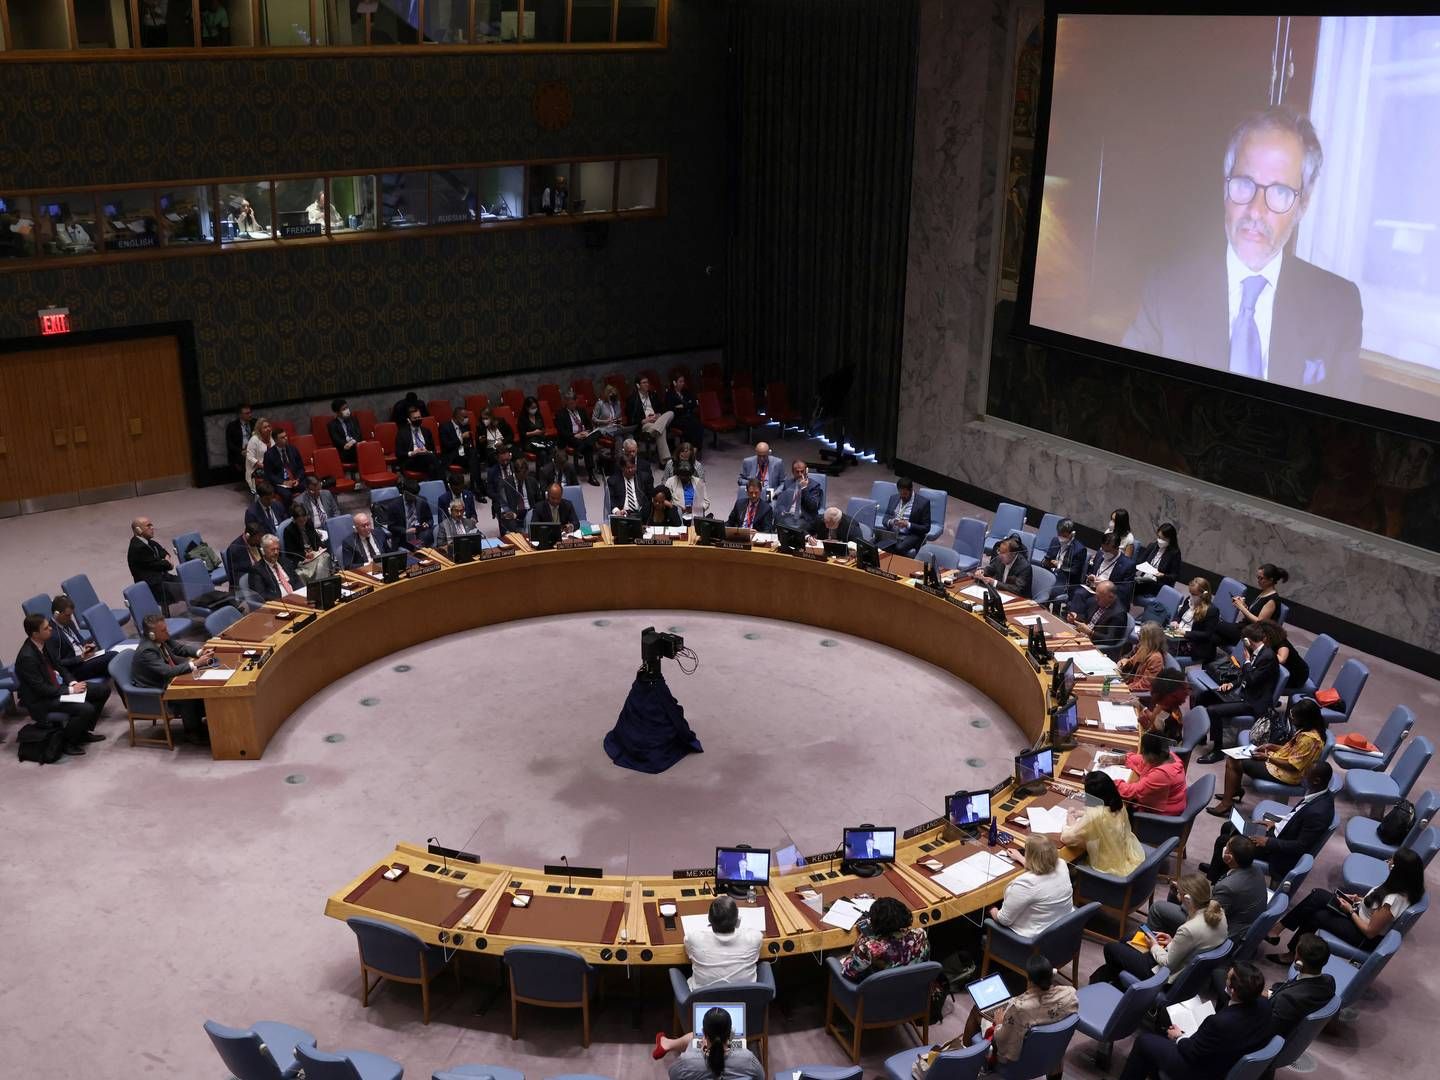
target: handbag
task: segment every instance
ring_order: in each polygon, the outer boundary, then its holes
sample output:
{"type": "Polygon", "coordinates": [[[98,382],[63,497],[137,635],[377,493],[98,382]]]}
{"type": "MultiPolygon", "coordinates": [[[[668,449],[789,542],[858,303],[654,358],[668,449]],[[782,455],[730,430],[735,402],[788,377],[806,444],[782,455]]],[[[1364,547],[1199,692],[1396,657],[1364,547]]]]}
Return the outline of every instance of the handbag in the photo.
{"type": "Polygon", "coordinates": [[[1258,746],[1271,744],[1280,745],[1289,741],[1293,733],[1287,714],[1279,709],[1272,707],[1259,717],[1251,727],[1251,745],[1258,746]]]}

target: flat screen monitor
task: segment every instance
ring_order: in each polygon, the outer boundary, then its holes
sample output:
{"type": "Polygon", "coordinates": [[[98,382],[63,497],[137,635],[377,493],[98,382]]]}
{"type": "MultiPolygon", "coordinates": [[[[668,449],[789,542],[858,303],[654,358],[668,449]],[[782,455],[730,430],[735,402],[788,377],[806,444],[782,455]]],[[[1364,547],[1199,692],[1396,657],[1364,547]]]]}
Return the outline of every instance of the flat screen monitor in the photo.
{"type": "Polygon", "coordinates": [[[398,581],[405,570],[409,555],[403,551],[382,553],[379,559],[383,582],[392,583],[398,581]]]}
{"type": "Polygon", "coordinates": [[[1062,704],[1072,696],[1075,679],[1075,665],[1073,659],[1067,659],[1063,664],[1057,667],[1052,678],[1051,695],[1054,701],[1062,704]]]}
{"type": "Polygon", "coordinates": [[[730,847],[717,847],[715,866],[717,887],[738,884],[748,886],[768,886],[770,874],[770,852],[765,849],[730,847]]]}
{"type": "Polygon", "coordinates": [[[958,791],[947,798],[947,815],[952,823],[958,827],[969,827],[988,824],[991,818],[990,790],[979,791],[958,791]]]}
{"type": "Polygon", "coordinates": [[[1016,783],[1020,785],[1031,784],[1052,779],[1054,774],[1054,751],[1048,748],[1024,752],[1015,757],[1016,783]]]}
{"type": "Polygon", "coordinates": [[[530,538],[535,547],[541,550],[548,550],[554,548],[561,538],[563,530],[562,524],[558,522],[537,522],[530,523],[530,538]]]}
{"type": "Polygon", "coordinates": [[[479,533],[457,535],[452,544],[452,562],[461,563],[471,561],[478,557],[484,545],[484,537],[479,533]]]}
{"type": "Polygon", "coordinates": [[[804,530],[785,525],[778,525],[777,530],[777,535],[780,548],[786,551],[799,551],[804,549],[806,545],[806,534],[804,530]]]}
{"type": "Polygon", "coordinates": [[[645,528],[643,520],[637,516],[623,515],[612,515],[609,520],[612,540],[615,544],[632,544],[643,537],[645,528]]]}
{"type": "Polygon", "coordinates": [[[1007,621],[1004,609],[1003,599],[998,591],[993,585],[985,583],[984,617],[989,621],[1002,629],[1007,627],[1007,621]]]}
{"type": "Polygon", "coordinates": [[[881,570],[879,548],[875,545],[862,539],[856,539],[856,554],[857,566],[862,569],[881,570]]]}
{"type": "Polygon", "coordinates": [[[843,857],[846,861],[861,862],[893,862],[895,858],[896,829],[892,827],[881,828],[867,827],[845,828],[843,835],[843,857]]]}
{"type": "Polygon", "coordinates": [[[702,544],[709,544],[726,540],[727,532],[727,527],[724,521],[712,518],[695,517],[692,522],[698,541],[702,544]]]}
{"type": "Polygon", "coordinates": [[[312,600],[319,610],[328,610],[333,607],[339,602],[342,591],[342,578],[333,575],[313,581],[307,590],[307,597],[312,600]]]}
{"type": "Polygon", "coordinates": [[[1053,729],[1054,741],[1067,739],[1073,736],[1078,726],[1078,700],[1071,696],[1067,703],[1057,707],[1053,714],[1053,729]]]}

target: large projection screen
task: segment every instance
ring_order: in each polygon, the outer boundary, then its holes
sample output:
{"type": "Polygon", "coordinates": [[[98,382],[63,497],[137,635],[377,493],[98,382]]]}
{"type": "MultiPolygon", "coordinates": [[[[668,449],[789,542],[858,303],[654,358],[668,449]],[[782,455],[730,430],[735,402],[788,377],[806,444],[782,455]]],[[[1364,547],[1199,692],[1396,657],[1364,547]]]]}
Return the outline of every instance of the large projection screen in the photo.
{"type": "Polygon", "coordinates": [[[1163,357],[1171,373],[1206,370],[1206,380],[1292,400],[1300,393],[1440,423],[1440,16],[1366,16],[1062,14],[1055,21],[1053,78],[1028,308],[1030,327],[1108,348],[1093,351],[1141,364],[1163,357]]]}

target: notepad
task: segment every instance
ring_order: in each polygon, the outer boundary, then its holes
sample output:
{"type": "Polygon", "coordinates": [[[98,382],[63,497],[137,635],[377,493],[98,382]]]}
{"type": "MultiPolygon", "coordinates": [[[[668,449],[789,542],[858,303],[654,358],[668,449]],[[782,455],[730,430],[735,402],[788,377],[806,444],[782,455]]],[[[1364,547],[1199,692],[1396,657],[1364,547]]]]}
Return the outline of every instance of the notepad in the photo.
{"type": "Polygon", "coordinates": [[[1058,834],[1062,832],[1068,823],[1068,815],[1063,807],[1042,808],[1033,806],[1024,811],[1030,822],[1030,832],[1035,833],[1058,834]]]}
{"type": "Polygon", "coordinates": [[[60,695],[60,701],[73,704],[84,704],[86,701],[87,693],[84,691],[77,693],[69,693],[60,695]]]}
{"type": "Polygon", "coordinates": [[[1186,1037],[1194,1035],[1204,1021],[1215,1013],[1215,1007],[1197,996],[1186,1001],[1169,1005],[1166,1008],[1171,1024],[1179,1028],[1186,1037]]]}
{"type": "Polygon", "coordinates": [[[234,669],[224,668],[210,668],[198,674],[197,679],[205,681],[225,681],[234,674],[234,669]]]}
{"type": "Polygon", "coordinates": [[[1073,660],[1077,669],[1089,676],[1112,676],[1119,672],[1115,662],[1096,649],[1071,652],[1057,651],[1055,655],[1057,662],[1062,665],[1067,660],[1073,660]]]}
{"type": "Polygon", "coordinates": [[[853,928],[863,914],[861,910],[847,900],[841,899],[832,904],[821,920],[822,923],[834,926],[847,931],[853,928]]]}
{"type": "Polygon", "coordinates": [[[1245,760],[1252,757],[1254,749],[1253,745],[1246,745],[1237,747],[1225,749],[1221,752],[1226,756],[1238,760],[1245,760]]]}
{"type": "Polygon", "coordinates": [[[1122,765],[1104,767],[1100,770],[1116,782],[1128,782],[1131,777],[1131,770],[1127,767],[1122,765]]]}
{"type": "Polygon", "coordinates": [[[1102,726],[1105,730],[1114,731],[1133,731],[1138,729],[1138,723],[1136,711],[1133,706],[1102,700],[1098,704],[1099,714],[1102,726]]]}
{"type": "MultiPolygon", "coordinates": [[[[766,910],[758,907],[738,907],[740,927],[756,930],[763,934],[766,928],[766,910]]],[[[688,937],[709,927],[709,916],[703,913],[679,916],[683,935],[688,937]]]]}

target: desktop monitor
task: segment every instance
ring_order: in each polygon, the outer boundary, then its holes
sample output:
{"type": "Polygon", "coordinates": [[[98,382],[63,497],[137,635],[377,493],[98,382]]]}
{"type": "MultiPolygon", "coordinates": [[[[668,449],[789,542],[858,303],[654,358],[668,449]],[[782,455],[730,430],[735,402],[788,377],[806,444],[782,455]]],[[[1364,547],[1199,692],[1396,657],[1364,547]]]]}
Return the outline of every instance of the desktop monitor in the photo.
{"type": "Polygon", "coordinates": [[[781,524],[777,526],[777,535],[779,546],[783,551],[803,551],[806,546],[806,534],[804,530],[781,524]]]}
{"type": "Polygon", "coordinates": [[[998,591],[992,584],[985,583],[984,618],[1008,633],[1008,625],[1001,596],[998,591]]]}
{"type": "Polygon", "coordinates": [[[711,544],[725,541],[727,537],[727,524],[722,520],[711,518],[695,517],[692,522],[699,544],[711,544]]]}
{"type": "Polygon", "coordinates": [[[881,570],[879,547],[863,539],[856,539],[856,564],[860,569],[881,570]]]}
{"type": "Polygon", "coordinates": [[[627,515],[612,515],[609,520],[612,540],[614,544],[631,544],[643,537],[645,528],[644,523],[640,517],[627,515]]]}
{"type": "Polygon", "coordinates": [[[1056,707],[1052,714],[1052,745],[1062,745],[1073,740],[1074,734],[1078,727],[1078,700],[1071,696],[1067,702],[1056,707]]]}
{"type": "Polygon", "coordinates": [[[955,826],[963,828],[988,825],[992,815],[990,801],[991,792],[987,790],[975,791],[965,791],[961,790],[947,797],[947,816],[955,826]]]}
{"type": "Polygon", "coordinates": [[[895,858],[896,829],[892,827],[878,828],[870,826],[843,829],[842,857],[846,862],[867,863],[893,862],[895,858]]]}
{"type": "Polygon", "coordinates": [[[1051,658],[1044,628],[1038,618],[1030,626],[1027,644],[1027,651],[1033,659],[1043,664],[1051,658]]]}
{"type": "Polygon", "coordinates": [[[452,560],[456,563],[462,563],[473,561],[483,549],[484,543],[484,537],[479,533],[457,535],[452,543],[452,560]]]}
{"type": "Polygon", "coordinates": [[[536,522],[531,523],[529,529],[531,542],[538,550],[546,550],[553,549],[562,537],[563,527],[559,522],[536,522]]]}
{"type": "Polygon", "coordinates": [[[382,553],[379,560],[382,578],[385,583],[392,583],[398,581],[406,569],[408,558],[407,552],[403,551],[382,553]]]}
{"type": "Polygon", "coordinates": [[[770,852],[766,849],[757,849],[745,847],[717,847],[715,865],[717,891],[747,890],[753,886],[768,886],[770,874],[770,852]]]}
{"type": "Polygon", "coordinates": [[[342,594],[342,578],[333,575],[313,581],[307,589],[307,596],[319,610],[328,610],[338,603],[342,594]]]}
{"type": "Polygon", "coordinates": [[[1052,678],[1051,691],[1051,698],[1058,704],[1062,704],[1072,698],[1075,679],[1075,665],[1073,659],[1067,659],[1062,666],[1057,667],[1052,678]]]}
{"type": "Polygon", "coordinates": [[[1054,774],[1054,751],[1050,748],[1027,751],[1016,756],[1015,761],[1015,780],[1018,787],[1023,789],[1036,790],[1043,786],[1045,781],[1052,779],[1054,774]]]}

